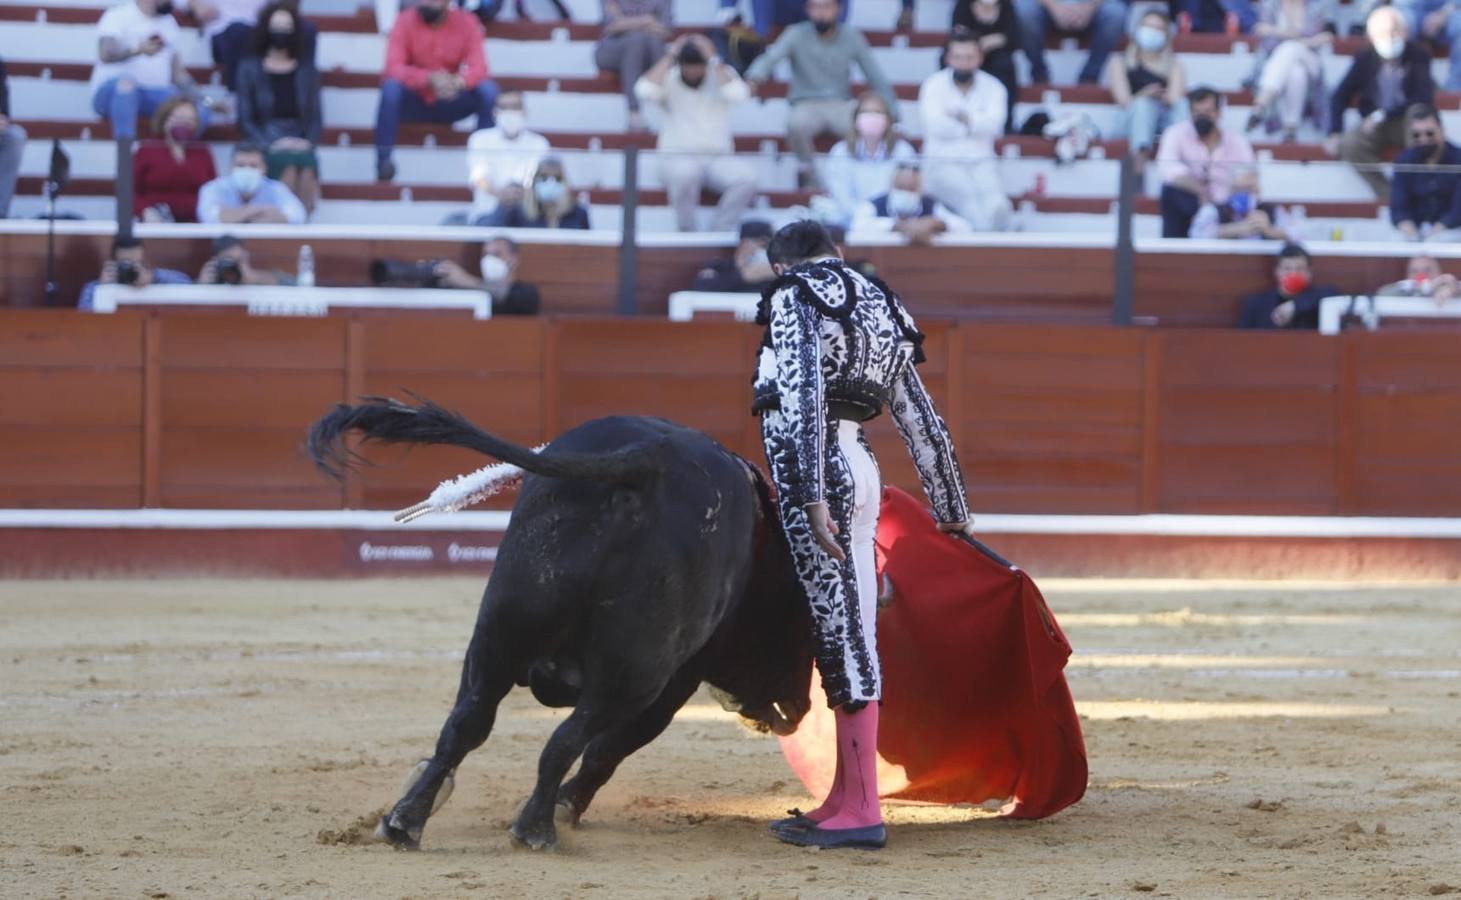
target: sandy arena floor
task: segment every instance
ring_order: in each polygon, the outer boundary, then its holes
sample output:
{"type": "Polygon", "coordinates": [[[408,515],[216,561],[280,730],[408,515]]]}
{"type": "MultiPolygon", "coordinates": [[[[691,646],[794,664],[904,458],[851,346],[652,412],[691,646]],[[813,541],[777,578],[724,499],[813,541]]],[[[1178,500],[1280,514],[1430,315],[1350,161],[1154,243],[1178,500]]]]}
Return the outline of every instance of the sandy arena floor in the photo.
{"type": "Polygon", "coordinates": [[[430,749],[453,692],[481,585],[463,580],[344,582],[37,582],[0,584],[0,798],[10,824],[0,835],[0,897],[791,897],[994,896],[1350,897],[1461,894],[1461,589],[1051,581],[1044,591],[1078,650],[1068,672],[1086,726],[1092,776],[1086,800],[1047,822],[1007,823],[979,810],[890,805],[891,845],[881,853],[827,853],[776,844],[761,823],[806,799],[773,740],[749,733],[700,695],[662,738],[625,764],[577,831],[562,829],[558,850],[539,854],[513,847],[504,829],[533,782],[537,754],[558,714],[538,708],[524,691],[510,695],[491,740],[461,768],[454,798],[430,824],[418,855],[350,843],[369,814],[395,799],[401,776],[430,749]]]}

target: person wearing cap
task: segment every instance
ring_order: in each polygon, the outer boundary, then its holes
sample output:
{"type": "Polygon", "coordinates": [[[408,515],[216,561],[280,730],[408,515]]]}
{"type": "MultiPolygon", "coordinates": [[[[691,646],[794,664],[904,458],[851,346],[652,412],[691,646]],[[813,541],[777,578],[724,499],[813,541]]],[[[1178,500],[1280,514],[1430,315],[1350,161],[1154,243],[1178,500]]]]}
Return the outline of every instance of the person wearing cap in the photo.
{"type": "Polygon", "coordinates": [[[730,124],[730,108],[749,99],[749,89],[732,67],[720,60],[709,38],[698,34],[678,37],[656,63],[636,81],[635,92],[642,103],[659,109],[659,134],[657,142],[660,170],[680,231],[695,231],[701,190],[707,188],[720,194],[710,222],[711,231],[732,231],[756,193],[755,170],[749,162],[735,157],[730,124]]]}
{"type": "Polygon", "coordinates": [[[196,283],[203,284],[292,286],[296,283],[294,278],[281,270],[265,270],[251,266],[251,254],[240,238],[226,233],[212,241],[211,255],[200,270],[196,283]]]}
{"type": "Polygon", "coordinates": [[[731,257],[709,263],[697,273],[691,289],[698,291],[740,293],[758,293],[775,279],[766,251],[774,234],[771,225],[763,220],[748,220],[740,226],[739,241],[731,257]]]}

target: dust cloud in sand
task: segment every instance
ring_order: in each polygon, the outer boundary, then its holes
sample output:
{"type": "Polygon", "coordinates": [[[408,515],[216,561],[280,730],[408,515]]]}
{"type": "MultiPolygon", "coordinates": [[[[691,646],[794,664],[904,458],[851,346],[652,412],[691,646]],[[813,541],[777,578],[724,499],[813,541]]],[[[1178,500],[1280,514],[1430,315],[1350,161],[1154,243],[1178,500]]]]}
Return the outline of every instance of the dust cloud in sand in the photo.
{"type": "Polygon", "coordinates": [[[892,843],[883,853],[828,853],[779,845],[763,823],[808,800],[772,740],[744,729],[702,693],[660,739],[626,762],[576,830],[561,827],[559,848],[540,854],[513,847],[505,829],[532,787],[538,752],[561,712],[538,708],[524,690],[509,695],[490,741],[461,767],[452,801],[427,825],[422,853],[404,854],[363,840],[411,766],[429,752],[453,695],[481,584],[458,580],[9,582],[0,585],[0,790],[11,824],[0,837],[0,893],[7,897],[786,897],[999,896],[1348,897],[1461,895],[1461,588],[1455,585],[1359,586],[1053,580],[1041,586],[1078,650],[1067,671],[1086,729],[1092,776],[1086,800],[1046,822],[1005,822],[980,809],[888,804],[892,843]]]}

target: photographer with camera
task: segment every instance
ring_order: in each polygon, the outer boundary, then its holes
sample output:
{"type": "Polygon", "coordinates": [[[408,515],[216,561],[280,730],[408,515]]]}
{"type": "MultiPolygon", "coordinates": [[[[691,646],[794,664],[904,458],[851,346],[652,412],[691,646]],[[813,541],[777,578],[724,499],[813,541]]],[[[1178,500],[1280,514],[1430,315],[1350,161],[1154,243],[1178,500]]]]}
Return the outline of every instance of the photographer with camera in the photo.
{"type": "Polygon", "coordinates": [[[189,284],[193,281],[184,273],[169,269],[152,267],[147,263],[142,242],[137,238],[129,236],[114,238],[109,258],[103,265],[98,279],[87,283],[82,289],[78,302],[78,310],[92,310],[95,292],[98,284],[120,284],[140,288],[155,284],[189,284]]]}
{"type": "Polygon", "coordinates": [[[212,247],[212,255],[204,264],[196,281],[200,284],[293,286],[297,283],[293,277],[282,271],[257,269],[252,266],[250,254],[240,238],[232,235],[223,235],[214,240],[212,247]]]}
{"type": "Polygon", "coordinates": [[[479,265],[480,278],[454,261],[445,259],[423,260],[411,263],[388,260],[375,260],[370,267],[371,282],[377,286],[485,290],[492,296],[492,315],[537,315],[542,304],[537,286],[516,280],[520,251],[519,245],[509,238],[500,236],[489,239],[484,245],[479,265]]]}

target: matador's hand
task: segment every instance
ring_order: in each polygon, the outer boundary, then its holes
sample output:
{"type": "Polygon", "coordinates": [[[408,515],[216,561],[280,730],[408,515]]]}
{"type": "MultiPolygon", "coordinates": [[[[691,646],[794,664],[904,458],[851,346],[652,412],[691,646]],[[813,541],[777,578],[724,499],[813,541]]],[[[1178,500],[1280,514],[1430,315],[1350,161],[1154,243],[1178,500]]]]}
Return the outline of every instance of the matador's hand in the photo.
{"type": "Polygon", "coordinates": [[[814,536],[823,550],[834,559],[840,562],[846,559],[845,554],[834,538],[840,532],[836,523],[831,517],[826,501],[819,501],[805,506],[814,536]]]}
{"type": "Polygon", "coordinates": [[[959,534],[972,537],[974,533],[975,520],[972,516],[963,522],[937,523],[938,530],[948,533],[959,534]]]}

